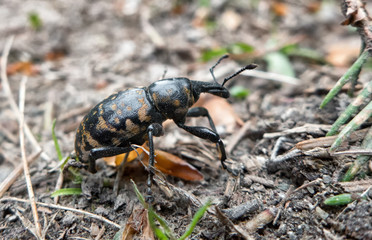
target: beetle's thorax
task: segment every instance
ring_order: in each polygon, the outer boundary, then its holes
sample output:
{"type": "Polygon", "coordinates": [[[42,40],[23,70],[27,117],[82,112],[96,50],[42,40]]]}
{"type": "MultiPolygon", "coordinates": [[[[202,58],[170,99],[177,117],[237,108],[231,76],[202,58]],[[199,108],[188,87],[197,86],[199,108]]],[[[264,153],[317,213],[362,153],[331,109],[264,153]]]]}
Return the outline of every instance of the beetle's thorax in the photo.
{"type": "Polygon", "coordinates": [[[149,93],[152,99],[155,106],[158,110],[167,119],[172,119],[175,121],[180,121],[184,119],[186,115],[189,108],[198,100],[194,98],[190,79],[184,78],[168,78],[170,79],[165,79],[152,83],[148,88],[149,93]]]}

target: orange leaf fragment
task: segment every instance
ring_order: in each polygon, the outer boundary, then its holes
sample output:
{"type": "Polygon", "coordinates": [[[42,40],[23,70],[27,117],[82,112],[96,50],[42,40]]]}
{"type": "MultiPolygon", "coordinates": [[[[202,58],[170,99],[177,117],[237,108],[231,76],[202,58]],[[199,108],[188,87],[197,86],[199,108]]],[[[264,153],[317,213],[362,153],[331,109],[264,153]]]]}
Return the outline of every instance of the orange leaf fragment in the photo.
{"type": "Polygon", "coordinates": [[[61,59],[65,57],[67,53],[67,50],[62,48],[56,48],[58,49],[53,49],[49,52],[45,54],[44,59],[48,61],[56,61],[61,59]]]}
{"type": "MultiPolygon", "coordinates": [[[[203,180],[203,175],[194,167],[188,163],[177,156],[167,152],[160,150],[155,150],[155,167],[162,172],[169,175],[181,178],[182,179],[190,181],[199,181],[203,180]]],[[[148,165],[148,155],[145,155],[143,161],[148,165]]]]}
{"type": "Polygon", "coordinates": [[[274,1],[273,3],[272,1],[271,7],[273,12],[278,16],[282,17],[287,15],[288,11],[288,9],[287,4],[279,1],[274,1]]]}
{"type": "Polygon", "coordinates": [[[31,62],[27,61],[23,62],[24,61],[20,61],[8,65],[7,68],[7,75],[13,75],[19,73],[21,73],[28,76],[36,75],[38,72],[37,68],[31,62]]]}
{"type": "MultiPolygon", "coordinates": [[[[197,169],[187,162],[183,160],[177,156],[167,152],[160,150],[155,150],[155,168],[162,172],[162,173],[177,177],[185,180],[192,181],[199,181],[203,180],[203,176],[197,169]]],[[[107,164],[114,166],[119,166],[124,159],[125,154],[121,154],[113,157],[104,158],[107,164]]],[[[135,159],[141,154],[143,153],[143,149],[139,148],[130,152],[128,157],[127,162],[133,161],[135,159]]],[[[149,160],[149,156],[145,153],[142,160],[147,167],[149,160]]],[[[149,150],[145,143],[142,147],[147,151],[149,150]]]]}
{"type": "MultiPolygon", "coordinates": [[[[124,159],[126,153],[125,153],[110,157],[105,157],[103,158],[107,165],[112,166],[119,166],[124,159]]],[[[127,162],[130,162],[134,160],[143,153],[143,150],[141,148],[137,148],[137,149],[130,152],[129,153],[128,157],[127,162]]]]}

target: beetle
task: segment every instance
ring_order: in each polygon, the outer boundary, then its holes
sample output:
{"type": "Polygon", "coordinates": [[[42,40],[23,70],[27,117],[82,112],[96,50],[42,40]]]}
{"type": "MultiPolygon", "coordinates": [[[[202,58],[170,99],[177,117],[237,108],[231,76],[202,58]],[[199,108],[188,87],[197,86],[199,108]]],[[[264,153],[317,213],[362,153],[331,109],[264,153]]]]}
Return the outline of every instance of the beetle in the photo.
{"type": "Polygon", "coordinates": [[[84,117],[76,131],[75,144],[75,153],[78,160],[84,163],[89,163],[89,171],[96,172],[95,163],[96,159],[130,152],[137,147],[148,141],[149,145],[149,165],[148,170],[149,174],[147,182],[148,187],[147,193],[151,198],[151,188],[153,175],[154,157],[154,150],[153,137],[157,137],[163,135],[163,130],[162,123],[168,119],[172,119],[178,127],[200,138],[209,140],[216,144],[220,154],[220,159],[222,167],[230,171],[225,163],[226,155],[223,143],[217,132],[214,124],[207,110],[202,107],[190,107],[197,102],[201,93],[209,93],[224,98],[228,98],[230,94],[227,88],[224,87],[225,83],[247,69],[254,69],[257,65],[251,64],[246,66],[225,79],[222,84],[218,83],[214,75],[214,68],[224,59],[229,55],[224,55],[209,69],[214,82],[209,82],[197,81],[182,77],[162,79],[153,83],[147,87],[140,87],[132,88],[113,94],[102,101],[90,110],[88,114],[84,117]],[[185,125],[186,117],[207,117],[211,128],[185,125]]]}

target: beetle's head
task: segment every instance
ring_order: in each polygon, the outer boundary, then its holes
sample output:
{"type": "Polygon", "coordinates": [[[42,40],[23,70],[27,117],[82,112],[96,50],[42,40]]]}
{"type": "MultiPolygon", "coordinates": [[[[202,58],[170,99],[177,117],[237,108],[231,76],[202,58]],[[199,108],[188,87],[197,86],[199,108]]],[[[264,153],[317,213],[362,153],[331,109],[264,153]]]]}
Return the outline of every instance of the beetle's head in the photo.
{"type": "Polygon", "coordinates": [[[222,84],[218,83],[214,75],[214,68],[224,59],[228,57],[228,55],[224,55],[217,61],[215,65],[214,65],[210,68],[210,72],[212,76],[213,80],[213,82],[211,82],[191,81],[193,90],[194,97],[197,101],[201,93],[209,93],[220,97],[227,98],[231,95],[230,94],[228,90],[224,85],[231,79],[235,77],[245,70],[255,69],[258,66],[254,64],[249,64],[233,74],[225,78],[222,84]]]}

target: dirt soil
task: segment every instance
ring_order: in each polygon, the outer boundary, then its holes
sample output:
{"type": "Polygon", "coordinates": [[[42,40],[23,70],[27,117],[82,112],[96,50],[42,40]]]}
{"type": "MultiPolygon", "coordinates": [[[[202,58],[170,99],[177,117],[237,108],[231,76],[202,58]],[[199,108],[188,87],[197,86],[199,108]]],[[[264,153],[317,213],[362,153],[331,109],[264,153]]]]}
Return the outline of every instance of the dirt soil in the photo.
{"type": "MultiPolygon", "coordinates": [[[[204,177],[202,181],[188,181],[162,174],[152,187],[155,211],[166,220],[177,236],[181,236],[198,208],[210,198],[213,205],[197,225],[190,239],[305,239],[372,239],[372,200],[361,200],[345,206],[327,206],[322,202],[328,197],[347,192],[363,193],[371,183],[371,168],[367,166],[348,189],[339,183],[339,179],[356,157],[352,156],[323,157],[305,156],[294,157],[275,165],[269,162],[279,137],[282,144],[274,154],[282,154],[290,150],[297,142],[325,136],[329,127],[352,100],[343,92],[324,109],[318,108],[325,95],[358,56],[360,48],[360,38],[353,28],[339,25],[344,19],[337,1],[158,1],[124,0],[106,1],[102,0],[84,1],[3,0],[0,9],[0,49],[4,49],[10,37],[15,36],[8,59],[8,78],[15,101],[18,102],[21,79],[27,76],[24,118],[32,133],[45,153],[35,159],[29,167],[36,202],[54,204],[51,194],[54,190],[60,173],[58,159],[51,134],[52,119],[57,119],[56,132],[64,157],[73,152],[76,128],[89,109],[111,94],[129,87],[146,86],[164,77],[184,77],[204,81],[213,81],[208,69],[218,60],[217,55],[206,62],[200,61],[207,51],[226,48],[232,49],[233,44],[242,43],[252,46],[252,52],[236,52],[217,66],[215,71],[218,81],[250,63],[256,63],[259,71],[267,71],[272,63],[267,56],[293,43],[320,55],[318,59],[305,57],[300,54],[288,56],[296,77],[291,83],[256,76],[243,74],[227,82],[227,87],[242,86],[249,90],[250,94],[242,99],[230,97],[227,103],[209,101],[208,107],[227,150],[229,166],[240,172],[236,178],[221,168],[215,145],[190,135],[172,123],[165,124],[165,136],[156,138],[155,147],[181,157],[201,172],[204,177]],[[217,213],[216,205],[232,222],[236,229],[217,213]],[[356,188],[364,181],[367,187],[356,188]],[[41,26],[37,27],[37,19],[41,19],[41,26]],[[34,23],[29,20],[33,13],[34,23]],[[239,233],[239,228],[248,235],[239,233]]],[[[46,205],[38,205],[39,221],[47,239],[112,239],[119,229],[129,225],[128,218],[141,211],[142,206],[135,194],[130,179],[136,182],[141,192],[145,194],[147,173],[138,161],[130,162],[126,168],[117,193],[113,190],[117,169],[98,159],[96,175],[82,170],[84,195],[60,196],[58,205],[72,209],[57,208],[46,205]],[[71,209],[88,211],[111,221],[107,222],[71,209]]],[[[0,239],[35,239],[30,229],[34,223],[30,204],[20,201],[29,199],[23,172],[2,197],[0,207],[0,239]]],[[[9,95],[0,91],[0,179],[1,183],[22,162],[19,137],[18,115],[10,106],[9,95]]],[[[359,88],[371,80],[372,70],[364,69],[359,80],[359,88]]],[[[38,151],[26,135],[26,153],[29,158],[38,151]]],[[[66,172],[62,188],[79,187],[66,172]]],[[[209,126],[203,118],[188,120],[186,124],[209,126]]],[[[151,234],[146,236],[140,232],[134,236],[138,239],[151,239],[151,234]]],[[[361,146],[358,140],[345,147],[361,146]]],[[[280,65],[284,60],[278,58],[276,63],[280,65]]],[[[3,78],[0,89],[4,90],[3,78]]]]}

